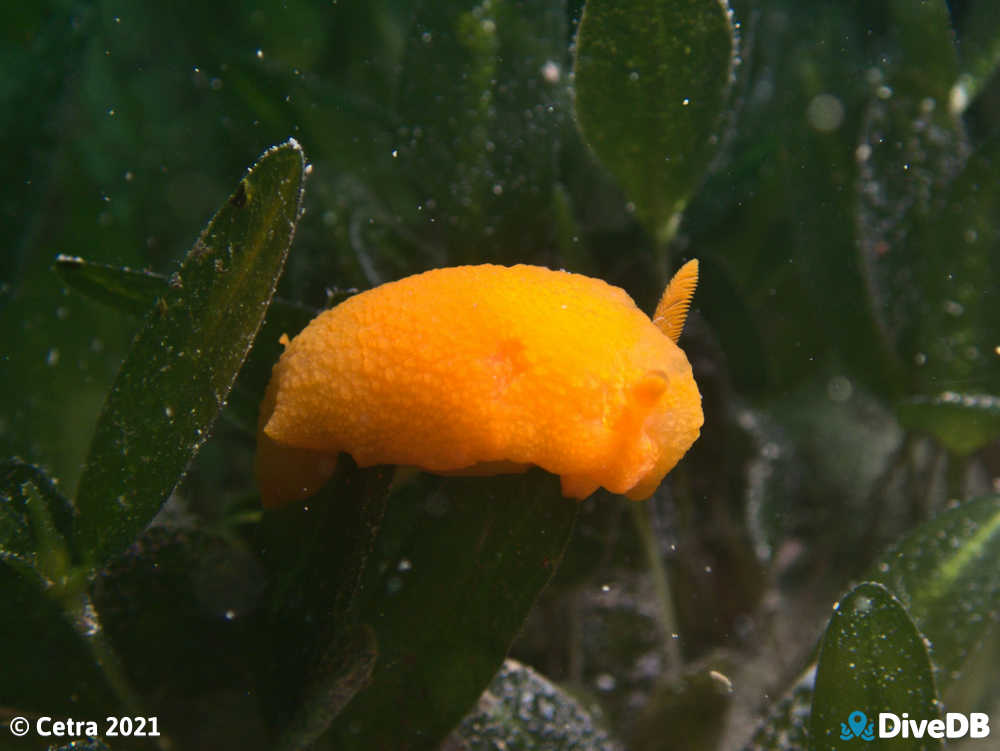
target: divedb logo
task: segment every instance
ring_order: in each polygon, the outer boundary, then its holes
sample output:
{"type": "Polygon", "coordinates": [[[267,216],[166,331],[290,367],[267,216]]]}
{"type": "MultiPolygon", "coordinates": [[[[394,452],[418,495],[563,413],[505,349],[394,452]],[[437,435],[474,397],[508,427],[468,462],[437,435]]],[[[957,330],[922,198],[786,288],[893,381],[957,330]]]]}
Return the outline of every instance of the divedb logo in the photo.
{"type": "Polygon", "coordinates": [[[854,710],[849,715],[846,722],[840,722],[840,739],[844,741],[858,739],[862,741],[873,741],[876,737],[885,739],[896,738],[915,738],[952,739],[968,737],[975,739],[987,738],[990,734],[989,717],[986,713],[946,713],[944,719],[913,719],[905,712],[900,715],[887,712],[879,713],[877,723],[871,721],[865,713],[859,710],[854,710]]]}

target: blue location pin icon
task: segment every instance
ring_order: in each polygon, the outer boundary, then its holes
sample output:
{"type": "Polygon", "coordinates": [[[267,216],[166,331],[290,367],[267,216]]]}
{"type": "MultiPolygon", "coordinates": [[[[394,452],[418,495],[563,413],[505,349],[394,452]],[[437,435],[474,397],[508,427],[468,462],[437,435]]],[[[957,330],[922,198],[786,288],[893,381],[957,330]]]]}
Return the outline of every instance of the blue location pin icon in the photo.
{"type": "Polygon", "coordinates": [[[860,737],[864,731],[867,724],[867,717],[863,712],[855,710],[856,711],[851,712],[848,718],[848,724],[856,737],[860,737]]]}

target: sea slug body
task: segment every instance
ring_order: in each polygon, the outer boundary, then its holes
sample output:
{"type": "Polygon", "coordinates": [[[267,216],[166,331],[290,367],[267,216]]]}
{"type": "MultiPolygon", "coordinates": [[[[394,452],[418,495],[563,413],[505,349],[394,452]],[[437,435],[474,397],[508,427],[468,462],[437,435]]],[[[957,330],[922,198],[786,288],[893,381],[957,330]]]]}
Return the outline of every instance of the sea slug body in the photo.
{"type": "Polygon", "coordinates": [[[676,345],[697,279],[697,262],[689,262],[672,280],[651,321],[623,290],[587,276],[533,266],[478,265],[436,269],[361,292],[315,318],[287,347],[275,366],[260,412],[256,471],[263,504],[270,508],[311,496],[330,478],[339,452],[348,452],[361,467],[382,464],[411,465],[435,473],[489,474],[523,470],[533,464],[560,476],[563,496],[582,499],[601,487],[637,500],[649,497],[698,437],[703,420],[700,395],[685,353],[676,345]]]}

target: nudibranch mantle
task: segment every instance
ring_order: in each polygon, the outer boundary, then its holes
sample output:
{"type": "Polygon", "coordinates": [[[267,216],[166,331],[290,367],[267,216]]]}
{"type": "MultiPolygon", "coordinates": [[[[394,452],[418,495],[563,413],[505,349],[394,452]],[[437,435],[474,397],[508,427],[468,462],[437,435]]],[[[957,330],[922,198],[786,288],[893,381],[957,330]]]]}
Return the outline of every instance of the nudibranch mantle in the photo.
{"type": "Polygon", "coordinates": [[[287,347],[275,367],[261,407],[258,430],[257,478],[264,506],[272,507],[311,496],[331,477],[339,451],[348,452],[359,466],[382,464],[409,465],[440,474],[490,474],[522,470],[533,464],[560,476],[563,496],[582,499],[601,487],[637,500],[649,497],[698,437],[703,420],[700,395],[685,353],[676,345],[697,279],[697,262],[691,261],[676,274],[651,321],[622,289],[586,276],[534,266],[477,265],[435,269],[362,292],[317,316],[287,347]]]}

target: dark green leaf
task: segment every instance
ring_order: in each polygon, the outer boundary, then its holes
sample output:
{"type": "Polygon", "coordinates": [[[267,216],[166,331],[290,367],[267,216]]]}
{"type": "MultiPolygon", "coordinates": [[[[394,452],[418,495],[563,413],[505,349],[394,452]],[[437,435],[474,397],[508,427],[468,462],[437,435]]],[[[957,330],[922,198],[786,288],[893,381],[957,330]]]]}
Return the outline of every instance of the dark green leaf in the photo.
{"type": "Polygon", "coordinates": [[[467,715],[452,736],[466,751],[492,751],[501,748],[511,751],[575,751],[582,748],[591,751],[620,751],[622,745],[611,739],[590,714],[577,700],[529,667],[508,658],[481,697],[475,709],[467,715]]]}
{"type": "Polygon", "coordinates": [[[21,559],[29,558],[32,552],[30,524],[24,513],[17,509],[9,497],[0,496],[0,550],[4,556],[16,556],[21,559]]]}
{"type": "Polygon", "coordinates": [[[973,0],[966,8],[959,31],[960,74],[952,102],[955,106],[962,109],[977,96],[1000,66],[1000,14],[997,14],[993,0],[973,0]]]}
{"type": "Polygon", "coordinates": [[[374,631],[367,624],[346,629],[317,658],[306,674],[306,682],[300,694],[298,707],[277,748],[291,751],[309,747],[328,730],[332,722],[357,693],[369,685],[378,654],[374,631]]]}
{"type": "Polygon", "coordinates": [[[255,551],[240,540],[201,529],[170,530],[152,526],[121,556],[99,572],[93,594],[107,632],[117,646],[136,686],[160,686],[148,708],[161,717],[162,730],[180,747],[218,747],[220,742],[249,749],[309,746],[366,681],[375,658],[374,634],[369,627],[356,625],[355,600],[361,575],[385,505],[391,472],[383,468],[357,470],[346,462],[330,483],[306,504],[294,504],[266,513],[257,528],[255,551]],[[211,715],[211,721],[190,722],[193,707],[211,715]]]}
{"type": "Polygon", "coordinates": [[[648,227],[660,237],[673,235],[680,214],[717,151],[720,131],[733,78],[736,44],[731,16],[726,3],[715,0],[588,0],[579,28],[575,60],[576,114],[583,134],[606,167],[617,177],[648,227]]]}
{"type": "Polygon", "coordinates": [[[75,513],[73,506],[48,476],[39,468],[16,459],[0,462],[0,551],[32,561],[49,580],[56,580],[66,573],[71,554],[67,546],[71,536],[75,513]]]}
{"type": "Polygon", "coordinates": [[[98,301],[134,316],[144,317],[158,298],[165,295],[169,289],[167,277],[147,271],[139,271],[128,268],[92,263],[75,256],[59,255],[56,259],[54,268],[69,286],[98,301]]]}
{"type": "Polygon", "coordinates": [[[984,188],[993,182],[993,171],[1000,152],[1000,139],[994,139],[969,159],[963,171],[947,189],[939,187],[930,206],[908,219],[906,235],[897,233],[894,246],[884,245],[868,259],[873,289],[882,306],[882,322],[890,342],[909,369],[910,388],[929,397],[946,389],[963,392],[1000,393],[1000,360],[994,351],[1000,339],[1000,322],[990,294],[1000,283],[1000,230],[998,192],[984,188]],[[956,252],[944,253],[941,248],[956,248],[956,252]]]}
{"type": "Polygon", "coordinates": [[[907,392],[930,396],[945,390],[990,393],[1000,392],[1000,361],[993,351],[1000,336],[1000,327],[990,295],[1000,281],[1000,262],[996,261],[1000,238],[996,191],[990,189],[1000,146],[994,138],[972,154],[965,126],[947,97],[957,75],[945,3],[899,0],[897,36],[911,35],[917,40],[901,46],[905,58],[889,65],[884,82],[875,87],[869,105],[862,142],[858,150],[861,180],[857,215],[862,263],[875,315],[888,350],[896,356],[907,392]],[[929,35],[940,37],[926,53],[923,47],[929,35]],[[902,20],[906,7],[912,12],[912,19],[902,20]]]}
{"type": "MultiPolygon", "coordinates": [[[[992,615],[1000,606],[1000,582],[994,574],[1000,563],[1000,496],[990,496],[972,501],[945,512],[914,530],[878,561],[869,572],[868,578],[886,586],[905,607],[909,616],[928,640],[937,684],[943,692],[960,679],[966,659],[995,627],[992,615]]],[[[777,704],[748,747],[754,749],[782,749],[782,739],[802,736],[803,708],[812,692],[808,681],[801,681],[777,704]]]]}
{"type": "MultiPolygon", "coordinates": [[[[0,116],[0,130],[11,143],[23,144],[20,148],[11,149],[5,161],[6,168],[13,171],[32,171],[36,177],[43,173],[33,171],[32,163],[42,154],[51,159],[58,154],[63,131],[45,128],[42,124],[54,120],[60,107],[66,105],[67,93],[79,89],[79,78],[76,87],[70,80],[84,66],[93,37],[93,27],[86,22],[89,13],[80,13],[72,25],[51,6],[33,5],[29,7],[5,8],[1,33],[6,77],[4,85],[4,108],[0,116]],[[40,65],[42,58],[49,63],[40,65]]],[[[0,279],[11,280],[30,254],[30,246],[23,243],[25,225],[30,225],[30,217],[43,210],[47,180],[32,179],[4,187],[4,198],[9,201],[9,216],[19,220],[10,224],[10,244],[4,244],[0,257],[0,279]]]]}
{"type": "Polygon", "coordinates": [[[718,335],[740,389],[755,388],[766,398],[815,376],[816,367],[836,351],[836,367],[855,374],[870,390],[886,392],[886,358],[868,306],[856,304],[867,294],[858,256],[848,250],[855,245],[855,194],[858,167],[854,152],[867,88],[863,76],[844,76],[844,70],[868,70],[873,67],[867,47],[872,37],[854,32],[864,20],[857,17],[872,4],[785,3],[764,44],[754,44],[756,23],[745,25],[752,64],[737,71],[751,78],[741,109],[732,141],[685,213],[683,234],[703,263],[704,281],[698,288],[698,306],[718,335]]]}
{"type": "Polygon", "coordinates": [[[279,358],[284,348],[280,341],[283,334],[291,338],[298,334],[320,311],[313,308],[276,297],[268,310],[267,315],[233,389],[226,415],[256,435],[259,405],[271,376],[272,368],[279,358]]]}
{"type": "Polygon", "coordinates": [[[290,141],[265,153],[209,224],[170,283],[170,289],[150,313],[120,371],[100,417],[79,488],[77,543],[95,564],[124,549],[155,515],[204,441],[226,398],[264,317],[282,269],[301,209],[305,171],[304,154],[296,142],[290,141]]]}
{"type": "MultiPolygon", "coordinates": [[[[272,301],[263,324],[231,394],[227,415],[250,433],[255,433],[258,405],[271,374],[271,369],[283,350],[279,340],[283,333],[293,338],[320,311],[309,307],[275,297],[272,301]]],[[[92,263],[76,257],[58,256],[55,267],[69,286],[90,297],[123,312],[144,317],[157,300],[169,293],[168,278],[160,274],[92,263]]]]}
{"type": "Polygon", "coordinates": [[[485,260],[523,261],[525,248],[537,248],[549,242],[560,142],[569,122],[569,103],[565,65],[567,13],[562,0],[525,3],[481,3],[463,0],[416,3],[403,61],[396,104],[399,121],[392,170],[411,191],[398,210],[410,215],[422,252],[431,254],[438,266],[445,261],[481,262],[485,260]]]}
{"type": "Polygon", "coordinates": [[[128,550],[97,572],[92,595],[106,636],[113,642],[130,681],[143,690],[143,714],[158,716],[160,732],[171,741],[171,748],[273,748],[265,720],[268,695],[258,681],[260,669],[279,645],[262,626],[267,581],[263,567],[243,541],[202,529],[170,529],[158,525],[148,528],[128,550]]]}
{"type": "MultiPolygon", "coordinates": [[[[898,600],[882,584],[866,582],[854,588],[836,606],[823,638],[819,654],[810,722],[810,748],[816,751],[839,749],[861,734],[864,741],[877,738],[880,712],[889,712],[902,716],[904,712],[917,721],[938,719],[940,713],[929,657],[921,635],[898,600]]],[[[899,737],[893,741],[893,748],[920,749],[940,748],[940,740],[899,737]]]]}
{"type": "Polygon", "coordinates": [[[119,707],[118,701],[76,628],[69,622],[66,612],[47,592],[50,583],[28,565],[14,566],[0,558],[0,648],[0,706],[25,713],[102,717],[115,712],[119,707]]]}
{"type": "Polygon", "coordinates": [[[900,422],[906,428],[931,435],[950,451],[960,456],[975,452],[1000,437],[1000,399],[989,395],[946,392],[936,397],[915,397],[902,402],[898,408],[900,422]]]}
{"type": "Polygon", "coordinates": [[[948,104],[950,92],[958,76],[958,60],[947,0],[888,0],[891,51],[887,57],[889,85],[898,93],[933,98],[944,108],[948,104]]]}
{"type": "Polygon", "coordinates": [[[577,504],[560,496],[557,477],[533,471],[523,475],[488,478],[420,478],[391,498],[368,572],[362,619],[374,628],[378,644],[378,658],[369,688],[359,693],[335,721],[328,739],[336,749],[388,748],[411,751],[434,748],[477,699],[501,663],[534,600],[558,567],[577,512],[577,504]]]}
{"type": "Polygon", "coordinates": [[[336,473],[320,492],[304,502],[290,504],[265,514],[257,531],[257,545],[271,573],[269,624],[272,642],[287,645],[269,661],[265,683],[273,693],[269,702],[274,727],[283,728],[281,748],[307,747],[328,728],[335,715],[369,680],[378,646],[371,628],[359,623],[358,598],[370,552],[385,510],[392,471],[383,466],[359,471],[345,454],[336,473]]]}
{"type": "MultiPolygon", "coordinates": [[[[55,268],[68,285],[80,292],[113,308],[140,317],[145,317],[154,304],[169,291],[169,278],[161,274],[89,262],[81,258],[61,255],[56,258],[55,268]]],[[[281,352],[277,342],[281,332],[293,336],[321,311],[275,296],[269,309],[259,337],[264,339],[270,344],[268,357],[281,352]],[[274,336],[267,337],[269,325],[274,336]]],[[[341,292],[336,301],[348,297],[351,292],[341,292]]],[[[261,348],[260,342],[255,344],[255,351],[261,348]]]]}
{"type": "Polygon", "coordinates": [[[911,533],[881,559],[869,573],[870,577],[883,583],[904,605],[923,635],[930,641],[932,658],[940,687],[944,690],[959,677],[965,659],[995,626],[993,619],[1000,606],[1000,579],[996,575],[1000,562],[1000,496],[989,496],[966,503],[943,513],[911,533]]]}
{"type": "Polygon", "coordinates": [[[1000,138],[993,138],[971,156],[960,173],[930,212],[914,221],[911,238],[903,249],[907,258],[894,257],[888,267],[902,275],[907,265],[913,287],[894,296],[914,318],[897,326],[902,355],[914,364],[913,387],[923,395],[936,395],[943,390],[1000,394],[1000,359],[995,348],[1000,344],[1000,317],[993,296],[1000,285],[1000,193],[996,189],[996,166],[1000,158],[1000,138]],[[941,252],[948,247],[954,252],[941,252]]]}

